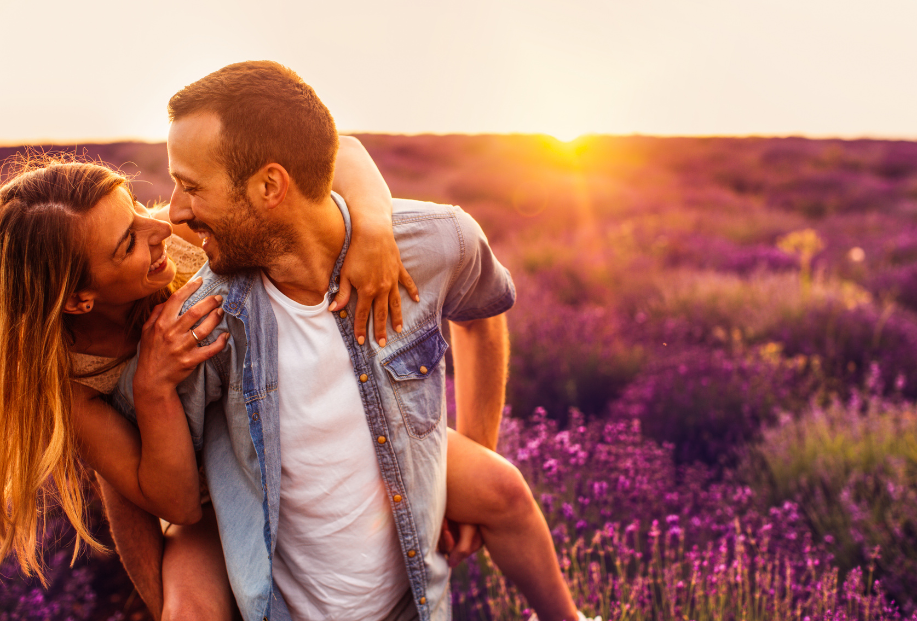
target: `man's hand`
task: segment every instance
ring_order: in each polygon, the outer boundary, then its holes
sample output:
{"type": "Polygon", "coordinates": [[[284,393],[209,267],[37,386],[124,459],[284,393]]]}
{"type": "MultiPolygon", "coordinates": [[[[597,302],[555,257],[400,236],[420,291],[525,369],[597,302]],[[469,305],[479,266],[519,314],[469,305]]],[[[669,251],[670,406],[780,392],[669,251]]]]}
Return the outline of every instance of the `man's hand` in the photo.
{"type": "Polygon", "coordinates": [[[456,567],[463,561],[476,552],[484,545],[480,529],[477,525],[457,523],[444,518],[438,545],[438,551],[447,556],[450,568],[456,567]]]}

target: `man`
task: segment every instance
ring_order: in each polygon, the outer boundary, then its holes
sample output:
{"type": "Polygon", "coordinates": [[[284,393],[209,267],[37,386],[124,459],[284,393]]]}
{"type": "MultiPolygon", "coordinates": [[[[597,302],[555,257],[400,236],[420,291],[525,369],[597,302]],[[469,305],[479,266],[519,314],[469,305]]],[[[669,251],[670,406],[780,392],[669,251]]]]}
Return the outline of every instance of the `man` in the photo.
{"type": "MultiPolygon", "coordinates": [[[[343,200],[329,191],[338,136],[332,118],[313,92],[295,73],[273,62],[250,62],[227,66],[178,92],[170,102],[169,160],[176,186],[171,205],[172,222],[185,222],[202,236],[210,265],[203,270],[205,281],[188,305],[207,295],[223,295],[225,316],[207,342],[227,331],[232,335],[225,350],[197,369],[179,388],[195,441],[203,446],[203,457],[233,593],[245,619],[326,618],[449,619],[448,565],[435,549],[445,508],[444,342],[441,319],[453,320],[460,432],[494,449],[504,388],[506,360],[504,311],[513,304],[515,293],[507,271],[495,260],[478,225],[457,207],[395,200],[393,225],[403,262],[421,289],[421,301],[403,308],[403,329],[377,342],[357,342],[352,321],[355,303],[328,313],[350,238],[350,215],[343,200]]],[[[124,374],[114,400],[129,411],[134,364],[124,374]]]]}

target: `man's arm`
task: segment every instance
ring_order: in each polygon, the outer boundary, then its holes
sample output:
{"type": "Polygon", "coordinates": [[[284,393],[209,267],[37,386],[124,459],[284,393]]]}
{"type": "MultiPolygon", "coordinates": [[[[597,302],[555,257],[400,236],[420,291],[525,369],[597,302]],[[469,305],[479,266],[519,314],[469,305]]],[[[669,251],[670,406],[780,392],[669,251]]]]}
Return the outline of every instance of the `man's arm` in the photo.
{"type": "Polygon", "coordinates": [[[159,519],[140,508],[122,496],[109,484],[101,476],[97,475],[102,501],[116,548],[123,565],[135,587],[156,621],[161,619],[163,604],[162,562],[164,542],[159,519]]]}
{"type": "MultiPolygon", "coordinates": [[[[454,371],[456,406],[456,430],[461,434],[492,450],[496,450],[500,423],[505,400],[505,390],[508,372],[509,342],[505,313],[491,317],[461,322],[450,322],[454,371]]],[[[450,567],[454,567],[481,547],[483,542],[478,525],[451,523],[444,519],[439,546],[440,551],[448,555],[450,567]]]]}
{"type": "Polygon", "coordinates": [[[509,356],[509,342],[505,313],[497,316],[463,322],[450,322],[450,333],[452,337],[456,404],[456,430],[463,435],[492,450],[496,450],[499,427],[504,406],[509,356]]]}

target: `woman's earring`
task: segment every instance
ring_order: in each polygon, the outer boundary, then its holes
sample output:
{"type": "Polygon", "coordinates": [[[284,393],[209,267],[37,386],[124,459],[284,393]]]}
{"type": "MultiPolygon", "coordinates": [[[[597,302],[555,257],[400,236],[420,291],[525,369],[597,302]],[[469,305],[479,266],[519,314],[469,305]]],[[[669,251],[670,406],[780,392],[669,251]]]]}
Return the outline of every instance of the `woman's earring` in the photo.
{"type": "Polygon", "coordinates": [[[82,310],[87,313],[91,311],[93,305],[92,301],[87,301],[83,303],[82,304],[82,310]]]}

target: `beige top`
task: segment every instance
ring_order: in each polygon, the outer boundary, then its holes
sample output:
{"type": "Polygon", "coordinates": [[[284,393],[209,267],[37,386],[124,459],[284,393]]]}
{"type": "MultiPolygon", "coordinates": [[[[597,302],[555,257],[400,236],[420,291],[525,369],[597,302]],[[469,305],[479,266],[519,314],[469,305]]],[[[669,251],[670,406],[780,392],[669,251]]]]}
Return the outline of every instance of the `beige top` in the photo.
{"type": "MultiPolygon", "coordinates": [[[[186,276],[192,275],[202,267],[208,258],[202,249],[176,235],[172,235],[166,245],[166,251],[175,264],[179,275],[186,276]]],[[[127,362],[125,362],[103,373],[74,379],[78,382],[105,394],[112,393],[127,362]]],[[[76,353],[71,353],[74,374],[79,375],[92,372],[114,362],[114,358],[76,353]]]]}

